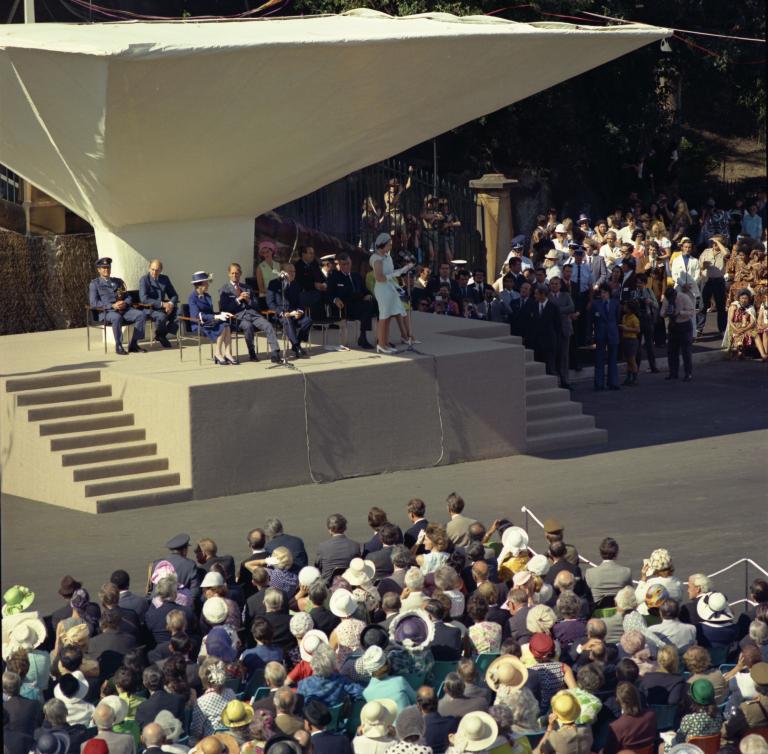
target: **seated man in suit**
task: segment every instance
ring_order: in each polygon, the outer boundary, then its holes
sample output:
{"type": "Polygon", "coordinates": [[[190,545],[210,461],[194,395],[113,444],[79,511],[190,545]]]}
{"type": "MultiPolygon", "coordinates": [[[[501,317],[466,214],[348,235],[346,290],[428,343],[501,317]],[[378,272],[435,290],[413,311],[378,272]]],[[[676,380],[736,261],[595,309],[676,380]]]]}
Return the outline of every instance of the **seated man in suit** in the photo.
{"type": "Polygon", "coordinates": [[[486,696],[476,696],[470,697],[465,694],[465,683],[459,674],[454,672],[447,675],[444,682],[444,695],[438,704],[438,711],[440,715],[460,718],[469,712],[478,711],[488,711],[489,704],[486,696]]]}
{"type": "Polygon", "coordinates": [[[282,522],[276,518],[270,518],[265,521],[264,530],[267,540],[264,549],[270,555],[277,547],[285,547],[290,551],[293,558],[293,565],[291,570],[297,572],[308,565],[308,558],[304,542],[301,538],[294,535],[285,534],[282,522]]]}
{"type": "Polygon", "coordinates": [[[323,578],[328,584],[335,570],[348,568],[349,564],[353,558],[359,557],[361,550],[360,544],[348,538],[345,533],[347,529],[347,520],[342,514],[333,514],[327,518],[327,529],[331,538],[319,544],[317,548],[317,555],[315,565],[321,572],[323,578]]]}
{"type": "Polygon", "coordinates": [[[309,699],[304,706],[303,715],[310,733],[313,754],[352,754],[353,750],[350,742],[346,735],[330,733],[326,729],[331,723],[331,714],[327,706],[321,701],[317,699],[309,699]]]}
{"type": "Polygon", "coordinates": [[[268,321],[256,308],[258,296],[250,287],[241,282],[242,270],[238,263],[234,262],[229,265],[228,273],[231,280],[220,289],[219,309],[223,312],[228,312],[232,314],[244,336],[251,361],[258,361],[254,344],[255,329],[259,330],[265,334],[272,354],[271,360],[274,364],[280,362],[280,351],[274,329],[268,321]]]}
{"type": "Polygon", "coordinates": [[[306,341],[313,321],[301,306],[301,289],[295,278],[295,267],[291,264],[285,264],[280,277],[276,278],[269,283],[267,290],[267,304],[270,310],[275,311],[284,329],[296,358],[308,358],[308,353],[301,345],[302,340],[306,341]]]}
{"type": "Polygon", "coordinates": [[[89,640],[88,655],[99,663],[99,679],[104,680],[111,677],[122,664],[123,658],[137,646],[135,634],[121,630],[122,617],[117,610],[108,610],[103,613],[100,620],[101,632],[89,640]]]}
{"type": "Polygon", "coordinates": [[[588,569],[585,574],[586,582],[591,591],[595,604],[601,607],[613,607],[615,594],[624,587],[632,584],[631,569],[615,562],[619,552],[619,546],[615,539],[606,536],[600,544],[599,549],[602,561],[599,565],[588,569]]]}
{"type": "Polygon", "coordinates": [[[171,343],[167,340],[166,333],[176,334],[179,325],[176,320],[178,301],[178,295],[168,276],[162,274],[163,266],[161,260],[155,259],[150,262],[149,272],[140,279],[139,286],[139,294],[140,302],[150,307],[147,311],[147,316],[155,322],[155,339],[165,348],[171,348],[171,343]]]}
{"type": "Polygon", "coordinates": [[[451,268],[449,263],[441,263],[438,269],[438,275],[431,278],[428,287],[429,294],[433,296],[437,294],[442,286],[448,286],[450,293],[450,299],[458,303],[460,299],[459,284],[450,276],[451,268]]]}
{"type": "Polygon", "coordinates": [[[344,319],[360,320],[360,334],[357,345],[368,350],[374,348],[367,339],[366,333],[371,329],[371,322],[375,309],[373,296],[366,289],[362,276],[358,273],[351,271],[351,258],[346,254],[340,254],[336,256],[338,267],[329,274],[327,281],[328,288],[327,293],[328,298],[340,311],[344,319]]]}
{"type": "Polygon", "coordinates": [[[99,277],[91,281],[89,288],[89,306],[93,309],[103,309],[98,314],[99,321],[106,321],[112,326],[115,344],[115,350],[118,355],[125,355],[129,353],[142,353],[146,351],[138,346],[138,341],[144,338],[144,327],[146,316],[142,310],[131,308],[132,300],[126,293],[126,287],[123,280],[110,275],[112,262],[111,258],[105,257],[99,259],[96,264],[99,277]],[[134,324],[134,332],[127,351],[122,346],[122,326],[127,324],[134,324]]]}
{"type": "Polygon", "coordinates": [[[154,720],[160,711],[166,710],[172,713],[179,720],[183,719],[186,700],[182,695],[167,691],[164,687],[164,678],[163,673],[157,665],[151,665],[144,669],[142,677],[143,686],[149,694],[149,698],[137,706],[135,713],[135,720],[143,728],[154,720]]]}
{"type": "Polygon", "coordinates": [[[435,633],[433,642],[430,648],[436,661],[457,661],[461,657],[463,646],[462,634],[460,630],[444,623],[446,612],[440,601],[431,599],[426,602],[424,609],[434,624],[435,633]]]}
{"type": "Polygon", "coordinates": [[[449,746],[448,736],[457,730],[459,719],[454,717],[447,717],[438,713],[437,691],[433,688],[428,686],[422,686],[417,690],[416,705],[423,717],[425,729],[423,737],[424,743],[436,754],[442,754],[449,746]]]}

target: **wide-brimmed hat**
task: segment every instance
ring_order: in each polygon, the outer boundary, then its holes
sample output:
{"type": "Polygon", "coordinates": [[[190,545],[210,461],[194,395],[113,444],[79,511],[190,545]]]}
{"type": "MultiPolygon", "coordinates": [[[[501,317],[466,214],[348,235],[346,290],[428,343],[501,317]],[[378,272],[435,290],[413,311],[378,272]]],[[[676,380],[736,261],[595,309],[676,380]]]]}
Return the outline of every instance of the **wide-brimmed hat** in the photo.
{"type": "Polygon", "coordinates": [[[508,554],[516,556],[527,549],[529,538],[527,532],[520,527],[514,526],[510,526],[504,530],[501,538],[503,547],[499,557],[499,562],[502,562],[502,558],[508,554]]]}
{"type": "Polygon", "coordinates": [[[727,623],[732,622],[734,618],[727,601],[725,595],[719,592],[711,592],[703,596],[698,600],[697,607],[697,614],[705,623],[727,623]]]}
{"type": "Polygon", "coordinates": [[[660,571],[671,569],[673,565],[672,559],[668,550],[661,548],[653,551],[648,560],[649,569],[647,575],[652,576],[660,571]]]}
{"type": "Polygon", "coordinates": [[[393,700],[381,698],[375,701],[371,701],[364,705],[360,713],[360,719],[364,735],[370,738],[382,738],[386,736],[396,717],[398,709],[397,705],[393,700]]]}
{"type": "Polygon", "coordinates": [[[183,731],[183,723],[178,719],[168,710],[161,710],[155,717],[154,722],[160,725],[164,732],[167,740],[174,741],[180,737],[183,731]]]}
{"type": "Polygon", "coordinates": [[[460,722],[454,738],[454,746],[457,751],[463,752],[467,751],[478,752],[487,749],[498,738],[498,725],[491,715],[486,712],[474,711],[464,715],[460,722]]]}
{"type": "Polygon", "coordinates": [[[227,664],[235,661],[237,657],[237,652],[233,645],[229,634],[225,628],[221,626],[216,626],[207,634],[204,641],[207,654],[212,657],[218,658],[227,664]]]}
{"type": "Polygon", "coordinates": [[[70,575],[65,575],[61,580],[58,592],[60,596],[69,599],[77,589],[81,589],[82,584],[70,575]]]}
{"type": "Polygon", "coordinates": [[[321,572],[315,566],[305,566],[298,572],[298,581],[299,585],[307,587],[314,583],[316,581],[321,578],[321,572]]]}
{"type": "Polygon", "coordinates": [[[203,602],[202,612],[204,619],[211,625],[219,625],[225,622],[228,615],[229,609],[227,604],[223,597],[215,596],[207,599],[203,602]]]}
{"type": "Polygon", "coordinates": [[[555,229],[555,233],[559,233],[566,234],[567,230],[564,224],[560,223],[556,225],[555,229]]]}
{"type": "Polygon", "coordinates": [[[17,649],[31,650],[39,646],[45,641],[46,635],[45,623],[33,613],[27,614],[21,613],[4,638],[2,646],[2,656],[5,660],[17,649]]]}
{"type": "Polygon", "coordinates": [[[217,571],[211,571],[206,574],[201,583],[201,588],[220,587],[225,585],[224,577],[217,571]]]}
{"type": "Polygon", "coordinates": [[[552,260],[556,260],[560,259],[561,255],[558,251],[554,249],[550,249],[545,255],[544,259],[552,260]]]}
{"type": "Polygon", "coordinates": [[[549,571],[551,564],[545,555],[541,554],[538,554],[529,559],[525,567],[527,570],[536,576],[545,576],[549,571]]]}
{"type": "Polygon", "coordinates": [[[496,693],[501,685],[513,689],[523,688],[528,678],[528,670],[521,660],[513,655],[501,655],[490,664],[486,672],[485,676],[486,684],[496,693]]]}
{"type": "Polygon", "coordinates": [[[334,591],[329,600],[329,608],[332,614],[341,618],[351,617],[358,609],[358,603],[353,597],[350,591],[342,588],[334,591]]]}
{"type": "Polygon", "coordinates": [[[325,633],[317,629],[312,629],[306,633],[299,644],[300,658],[306,662],[310,662],[313,654],[319,645],[324,644],[328,645],[328,638],[325,633]]]}
{"type": "Polygon", "coordinates": [[[513,579],[513,584],[514,588],[521,587],[524,585],[534,577],[530,571],[526,570],[521,570],[514,574],[513,579]]]}
{"type": "Polygon", "coordinates": [[[385,651],[379,646],[374,645],[367,648],[362,656],[362,666],[366,673],[373,675],[387,664],[387,657],[385,651]]]}
{"type": "Polygon", "coordinates": [[[56,731],[43,729],[43,731],[39,736],[32,750],[38,754],[66,754],[70,746],[70,738],[64,731],[56,731]]]}
{"type": "Polygon", "coordinates": [[[656,583],[649,586],[645,595],[645,603],[648,608],[659,608],[669,597],[669,591],[661,584],[656,583]]]}
{"type": "Polygon", "coordinates": [[[431,645],[434,638],[434,625],[427,612],[419,608],[400,613],[390,622],[389,635],[391,640],[409,650],[414,651],[424,649],[431,645]]]}
{"type": "Polygon", "coordinates": [[[204,271],[198,271],[192,274],[192,278],[190,282],[193,286],[204,282],[208,282],[212,281],[213,275],[208,273],[204,271]]]}
{"type": "Polygon", "coordinates": [[[373,580],[376,569],[375,565],[372,561],[359,558],[354,558],[342,575],[343,579],[353,586],[359,586],[367,583],[373,580]]]}
{"type": "Polygon", "coordinates": [[[564,690],[555,694],[551,701],[552,710],[556,716],[559,722],[567,724],[575,722],[581,714],[581,707],[576,697],[569,692],[564,690]]]}
{"type": "Polygon", "coordinates": [[[19,585],[14,585],[4,593],[3,598],[4,603],[1,611],[3,616],[9,616],[24,612],[34,602],[35,594],[29,588],[19,585]]]}
{"type": "Polygon", "coordinates": [[[713,704],[715,700],[715,692],[713,684],[708,679],[699,679],[690,684],[689,688],[689,692],[692,700],[698,704],[707,705],[713,704]]]}
{"type": "Polygon", "coordinates": [[[128,702],[122,698],[116,695],[110,695],[101,699],[100,703],[105,704],[111,708],[114,714],[114,725],[122,723],[125,719],[128,713],[129,707],[128,702]]]}
{"type": "MultiPolygon", "coordinates": [[[[216,732],[211,737],[216,739],[221,744],[223,748],[222,754],[239,754],[240,745],[236,738],[232,734],[221,732],[216,732]]],[[[198,742],[197,748],[199,748],[202,742],[198,742]]]]}
{"type": "Polygon", "coordinates": [[[62,634],[61,641],[64,646],[77,646],[81,645],[89,639],[90,633],[89,628],[87,623],[81,622],[69,628],[62,634]]]}
{"type": "Polygon", "coordinates": [[[62,677],[54,689],[54,696],[62,702],[71,702],[72,697],[79,700],[85,699],[89,691],[89,686],[82,671],[75,671],[62,677]],[[68,677],[72,678],[78,683],[78,687],[73,696],[68,698],[61,689],[61,682],[68,677]]]}
{"type": "Polygon", "coordinates": [[[224,725],[230,728],[240,728],[248,725],[254,720],[254,711],[251,705],[239,700],[232,700],[226,706],[224,710],[221,714],[221,720],[224,725]]]}

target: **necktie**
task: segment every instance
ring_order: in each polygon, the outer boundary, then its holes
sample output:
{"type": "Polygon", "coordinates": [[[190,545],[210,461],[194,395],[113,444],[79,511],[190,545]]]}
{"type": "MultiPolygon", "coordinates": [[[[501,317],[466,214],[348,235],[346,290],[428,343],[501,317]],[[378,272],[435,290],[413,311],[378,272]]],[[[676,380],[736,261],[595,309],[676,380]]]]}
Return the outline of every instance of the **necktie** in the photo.
{"type": "Polygon", "coordinates": [[[689,257],[687,255],[683,255],[684,265],[687,271],[689,261],[689,257]]]}
{"type": "Polygon", "coordinates": [[[542,302],[539,307],[539,315],[541,316],[543,313],[544,304],[542,302]]]}
{"type": "Polygon", "coordinates": [[[347,278],[348,278],[351,289],[353,293],[355,292],[355,288],[354,281],[350,274],[347,274],[347,278]]]}
{"type": "Polygon", "coordinates": [[[236,295],[237,296],[239,296],[241,292],[240,287],[238,283],[233,283],[236,295]]]}

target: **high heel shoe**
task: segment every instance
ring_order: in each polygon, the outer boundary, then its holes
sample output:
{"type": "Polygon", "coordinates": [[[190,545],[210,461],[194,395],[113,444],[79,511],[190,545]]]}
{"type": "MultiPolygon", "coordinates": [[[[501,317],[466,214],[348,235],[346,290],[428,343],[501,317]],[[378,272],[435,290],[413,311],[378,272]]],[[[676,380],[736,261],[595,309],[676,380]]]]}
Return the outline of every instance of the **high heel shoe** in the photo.
{"type": "Polygon", "coordinates": [[[225,360],[219,360],[219,358],[215,356],[214,355],[213,360],[216,365],[230,365],[228,364],[230,363],[225,360]]]}
{"type": "Polygon", "coordinates": [[[224,361],[228,364],[231,365],[239,365],[239,361],[233,358],[229,357],[225,357],[224,361]]]}
{"type": "Polygon", "coordinates": [[[389,355],[397,353],[397,349],[391,348],[382,347],[377,344],[376,347],[376,352],[379,353],[389,355]]]}
{"type": "Polygon", "coordinates": [[[412,337],[408,337],[410,338],[403,338],[401,342],[402,342],[402,344],[411,346],[414,345],[419,344],[422,342],[412,337]]]}

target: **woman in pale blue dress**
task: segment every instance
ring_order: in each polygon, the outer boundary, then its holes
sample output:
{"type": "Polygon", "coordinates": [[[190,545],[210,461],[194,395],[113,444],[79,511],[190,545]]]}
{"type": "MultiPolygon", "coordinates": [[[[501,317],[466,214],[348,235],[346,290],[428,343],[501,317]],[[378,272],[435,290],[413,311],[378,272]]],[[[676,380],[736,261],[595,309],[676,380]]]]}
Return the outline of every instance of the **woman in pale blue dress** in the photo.
{"type": "Polygon", "coordinates": [[[390,235],[386,233],[380,233],[376,239],[375,250],[370,259],[370,263],[374,273],[375,281],[374,294],[378,305],[377,352],[388,354],[397,353],[397,349],[390,347],[389,340],[390,319],[395,317],[404,343],[411,344],[412,340],[403,304],[400,298],[400,289],[396,282],[394,275],[395,269],[390,254],[392,246],[392,241],[390,235]]]}

